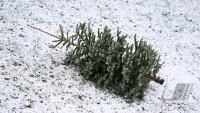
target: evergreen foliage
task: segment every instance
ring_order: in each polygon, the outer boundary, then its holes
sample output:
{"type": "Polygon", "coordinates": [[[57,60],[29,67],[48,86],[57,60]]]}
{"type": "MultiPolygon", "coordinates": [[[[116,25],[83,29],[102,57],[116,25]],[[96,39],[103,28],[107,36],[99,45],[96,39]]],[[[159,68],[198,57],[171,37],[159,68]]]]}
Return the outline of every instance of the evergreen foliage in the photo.
{"type": "Polygon", "coordinates": [[[139,42],[136,38],[136,34],[134,37],[134,44],[128,44],[126,41],[127,35],[121,35],[121,31],[117,30],[117,35],[115,39],[111,33],[111,29],[104,27],[103,31],[98,30],[97,36],[92,30],[89,23],[87,27],[86,23],[81,23],[76,26],[76,31],[74,35],[69,36],[67,31],[67,36],[65,36],[62,26],[60,26],[61,35],[57,37],[57,36],[51,34],[29,25],[31,27],[39,30],[57,38],[55,42],[59,42],[53,47],[59,46],[62,42],[62,46],[66,46],[66,51],[68,52],[67,56],[65,60],[65,64],[67,65],[71,64],[76,66],[80,68],[80,73],[84,78],[93,82],[96,86],[101,88],[106,89],[111,92],[122,97],[128,101],[131,102],[135,100],[143,100],[144,94],[148,87],[150,81],[152,80],[161,84],[165,81],[155,77],[161,67],[160,60],[160,55],[153,49],[151,45],[141,39],[139,42]],[[72,48],[72,51],[67,49],[72,48]]]}
{"type": "Polygon", "coordinates": [[[142,100],[144,96],[144,93],[148,87],[150,80],[152,80],[148,78],[156,77],[156,73],[158,72],[161,67],[160,61],[160,57],[157,52],[153,50],[151,45],[148,45],[144,40],[137,41],[135,34],[134,39],[134,44],[131,45],[127,44],[126,39],[127,35],[121,35],[121,31],[117,30],[117,36],[116,41],[111,33],[111,30],[106,26],[103,31],[98,30],[97,37],[91,28],[90,25],[86,26],[86,23],[81,24],[77,25],[75,34],[71,36],[64,36],[63,28],[60,25],[61,35],[57,41],[60,41],[56,46],[62,43],[64,47],[66,44],[66,52],[70,46],[74,46],[74,49],[68,53],[65,60],[65,64],[72,64],[78,66],[80,70],[80,74],[86,79],[94,82],[96,86],[106,89],[130,101],[137,100],[142,100]]]}

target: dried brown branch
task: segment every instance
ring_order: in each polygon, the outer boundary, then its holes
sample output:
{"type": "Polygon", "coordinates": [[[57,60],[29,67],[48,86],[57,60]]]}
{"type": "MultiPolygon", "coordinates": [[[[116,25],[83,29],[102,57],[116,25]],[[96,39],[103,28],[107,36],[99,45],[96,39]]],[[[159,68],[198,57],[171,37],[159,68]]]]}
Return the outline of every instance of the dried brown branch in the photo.
{"type": "Polygon", "coordinates": [[[164,82],[164,79],[162,79],[159,77],[147,76],[145,77],[148,78],[155,82],[160,84],[161,86],[164,82]]]}
{"type": "Polygon", "coordinates": [[[28,24],[26,25],[32,28],[40,31],[54,37],[58,39],[59,39],[61,38],[57,36],[52,34],[40,29],[35,27],[28,24]]]}

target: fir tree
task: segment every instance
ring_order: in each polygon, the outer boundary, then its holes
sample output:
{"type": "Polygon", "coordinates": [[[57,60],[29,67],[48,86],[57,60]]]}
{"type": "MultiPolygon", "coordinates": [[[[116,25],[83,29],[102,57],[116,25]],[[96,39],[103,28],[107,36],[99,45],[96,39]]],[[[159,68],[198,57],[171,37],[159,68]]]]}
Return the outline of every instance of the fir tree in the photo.
{"type": "Polygon", "coordinates": [[[111,33],[111,29],[105,26],[102,32],[99,28],[98,30],[98,34],[95,35],[91,28],[89,23],[87,27],[86,23],[81,23],[76,26],[76,30],[74,34],[69,37],[68,31],[66,37],[64,34],[63,28],[64,27],[60,26],[60,30],[61,32],[60,36],[56,36],[39,29],[32,26],[32,28],[37,29],[50,35],[58,39],[54,42],[59,42],[53,47],[56,47],[61,44],[66,47],[66,50],[68,53],[65,60],[65,65],[74,65],[79,67],[80,73],[84,78],[93,82],[96,86],[101,88],[106,89],[111,92],[122,97],[130,102],[137,100],[142,100],[144,96],[144,93],[148,87],[151,80],[152,80],[158,83],[163,84],[164,80],[156,76],[156,75],[161,67],[160,60],[160,55],[153,49],[151,45],[147,44],[142,38],[139,42],[136,38],[136,34],[134,37],[134,44],[130,44],[126,42],[127,35],[122,35],[121,31],[117,30],[117,35],[115,39],[111,33]],[[70,47],[74,47],[74,49],[70,51],[67,49],[70,47]]]}

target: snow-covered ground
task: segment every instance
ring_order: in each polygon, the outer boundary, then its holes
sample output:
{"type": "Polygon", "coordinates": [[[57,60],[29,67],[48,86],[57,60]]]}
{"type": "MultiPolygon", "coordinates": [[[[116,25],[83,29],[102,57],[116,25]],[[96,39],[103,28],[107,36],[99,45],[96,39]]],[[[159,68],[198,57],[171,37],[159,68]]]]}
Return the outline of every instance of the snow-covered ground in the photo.
{"type": "Polygon", "coordinates": [[[200,113],[200,20],[200,0],[109,0],[0,0],[0,113],[78,113],[82,112],[87,113],[174,113],[184,112],[195,113],[200,113]],[[161,55],[162,62],[165,62],[158,75],[166,80],[163,86],[151,81],[151,86],[145,97],[145,101],[129,104],[112,94],[95,88],[93,84],[83,79],[74,68],[62,65],[65,54],[65,49],[56,48],[56,49],[49,48],[54,38],[27,26],[29,24],[47,31],[54,34],[58,34],[59,23],[63,25],[66,31],[68,30],[72,33],[75,29],[76,24],[80,22],[90,22],[93,29],[102,28],[107,25],[115,31],[118,27],[125,34],[131,36],[127,42],[133,42],[132,35],[137,34],[138,38],[142,38],[151,44],[161,55]],[[164,98],[170,98],[173,94],[174,89],[177,83],[194,83],[193,89],[189,99],[180,103],[175,102],[163,103],[161,98],[165,88],[164,98]]]}

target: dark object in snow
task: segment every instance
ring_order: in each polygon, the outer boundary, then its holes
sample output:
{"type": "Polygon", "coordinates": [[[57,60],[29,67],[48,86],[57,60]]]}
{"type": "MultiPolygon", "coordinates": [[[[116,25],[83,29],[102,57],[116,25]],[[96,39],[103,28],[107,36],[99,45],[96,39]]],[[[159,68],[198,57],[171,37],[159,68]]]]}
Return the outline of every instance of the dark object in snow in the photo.
{"type": "Polygon", "coordinates": [[[74,65],[79,67],[80,73],[84,78],[91,81],[95,83],[95,85],[101,88],[106,89],[111,92],[116,94],[131,102],[135,100],[142,100],[144,96],[144,93],[147,89],[151,80],[155,81],[156,83],[163,84],[164,80],[156,76],[156,75],[161,67],[160,60],[160,55],[153,49],[151,45],[141,39],[138,41],[135,34],[134,39],[134,44],[128,44],[126,41],[127,35],[121,35],[121,31],[117,30],[117,35],[115,39],[111,33],[111,29],[105,26],[103,31],[98,30],[98,34],[94,33],[89,24],[88,27],[85,23],[81,23],[77,25],[75,33],[69,37],[69,33],[65,36],[63,29],[64,28],[60,25],[61,36],[53,35],[47,32],[29,25],[28,26],[41,31],[59,39],[53,42],[58,42],[54,47],[54,48],[61,44],[66,47],[66,51],[68,52],[65,62],[66,65],[74,65]],[[73,47],[74,49],[69,52],[68,48],[73,47]]]}

